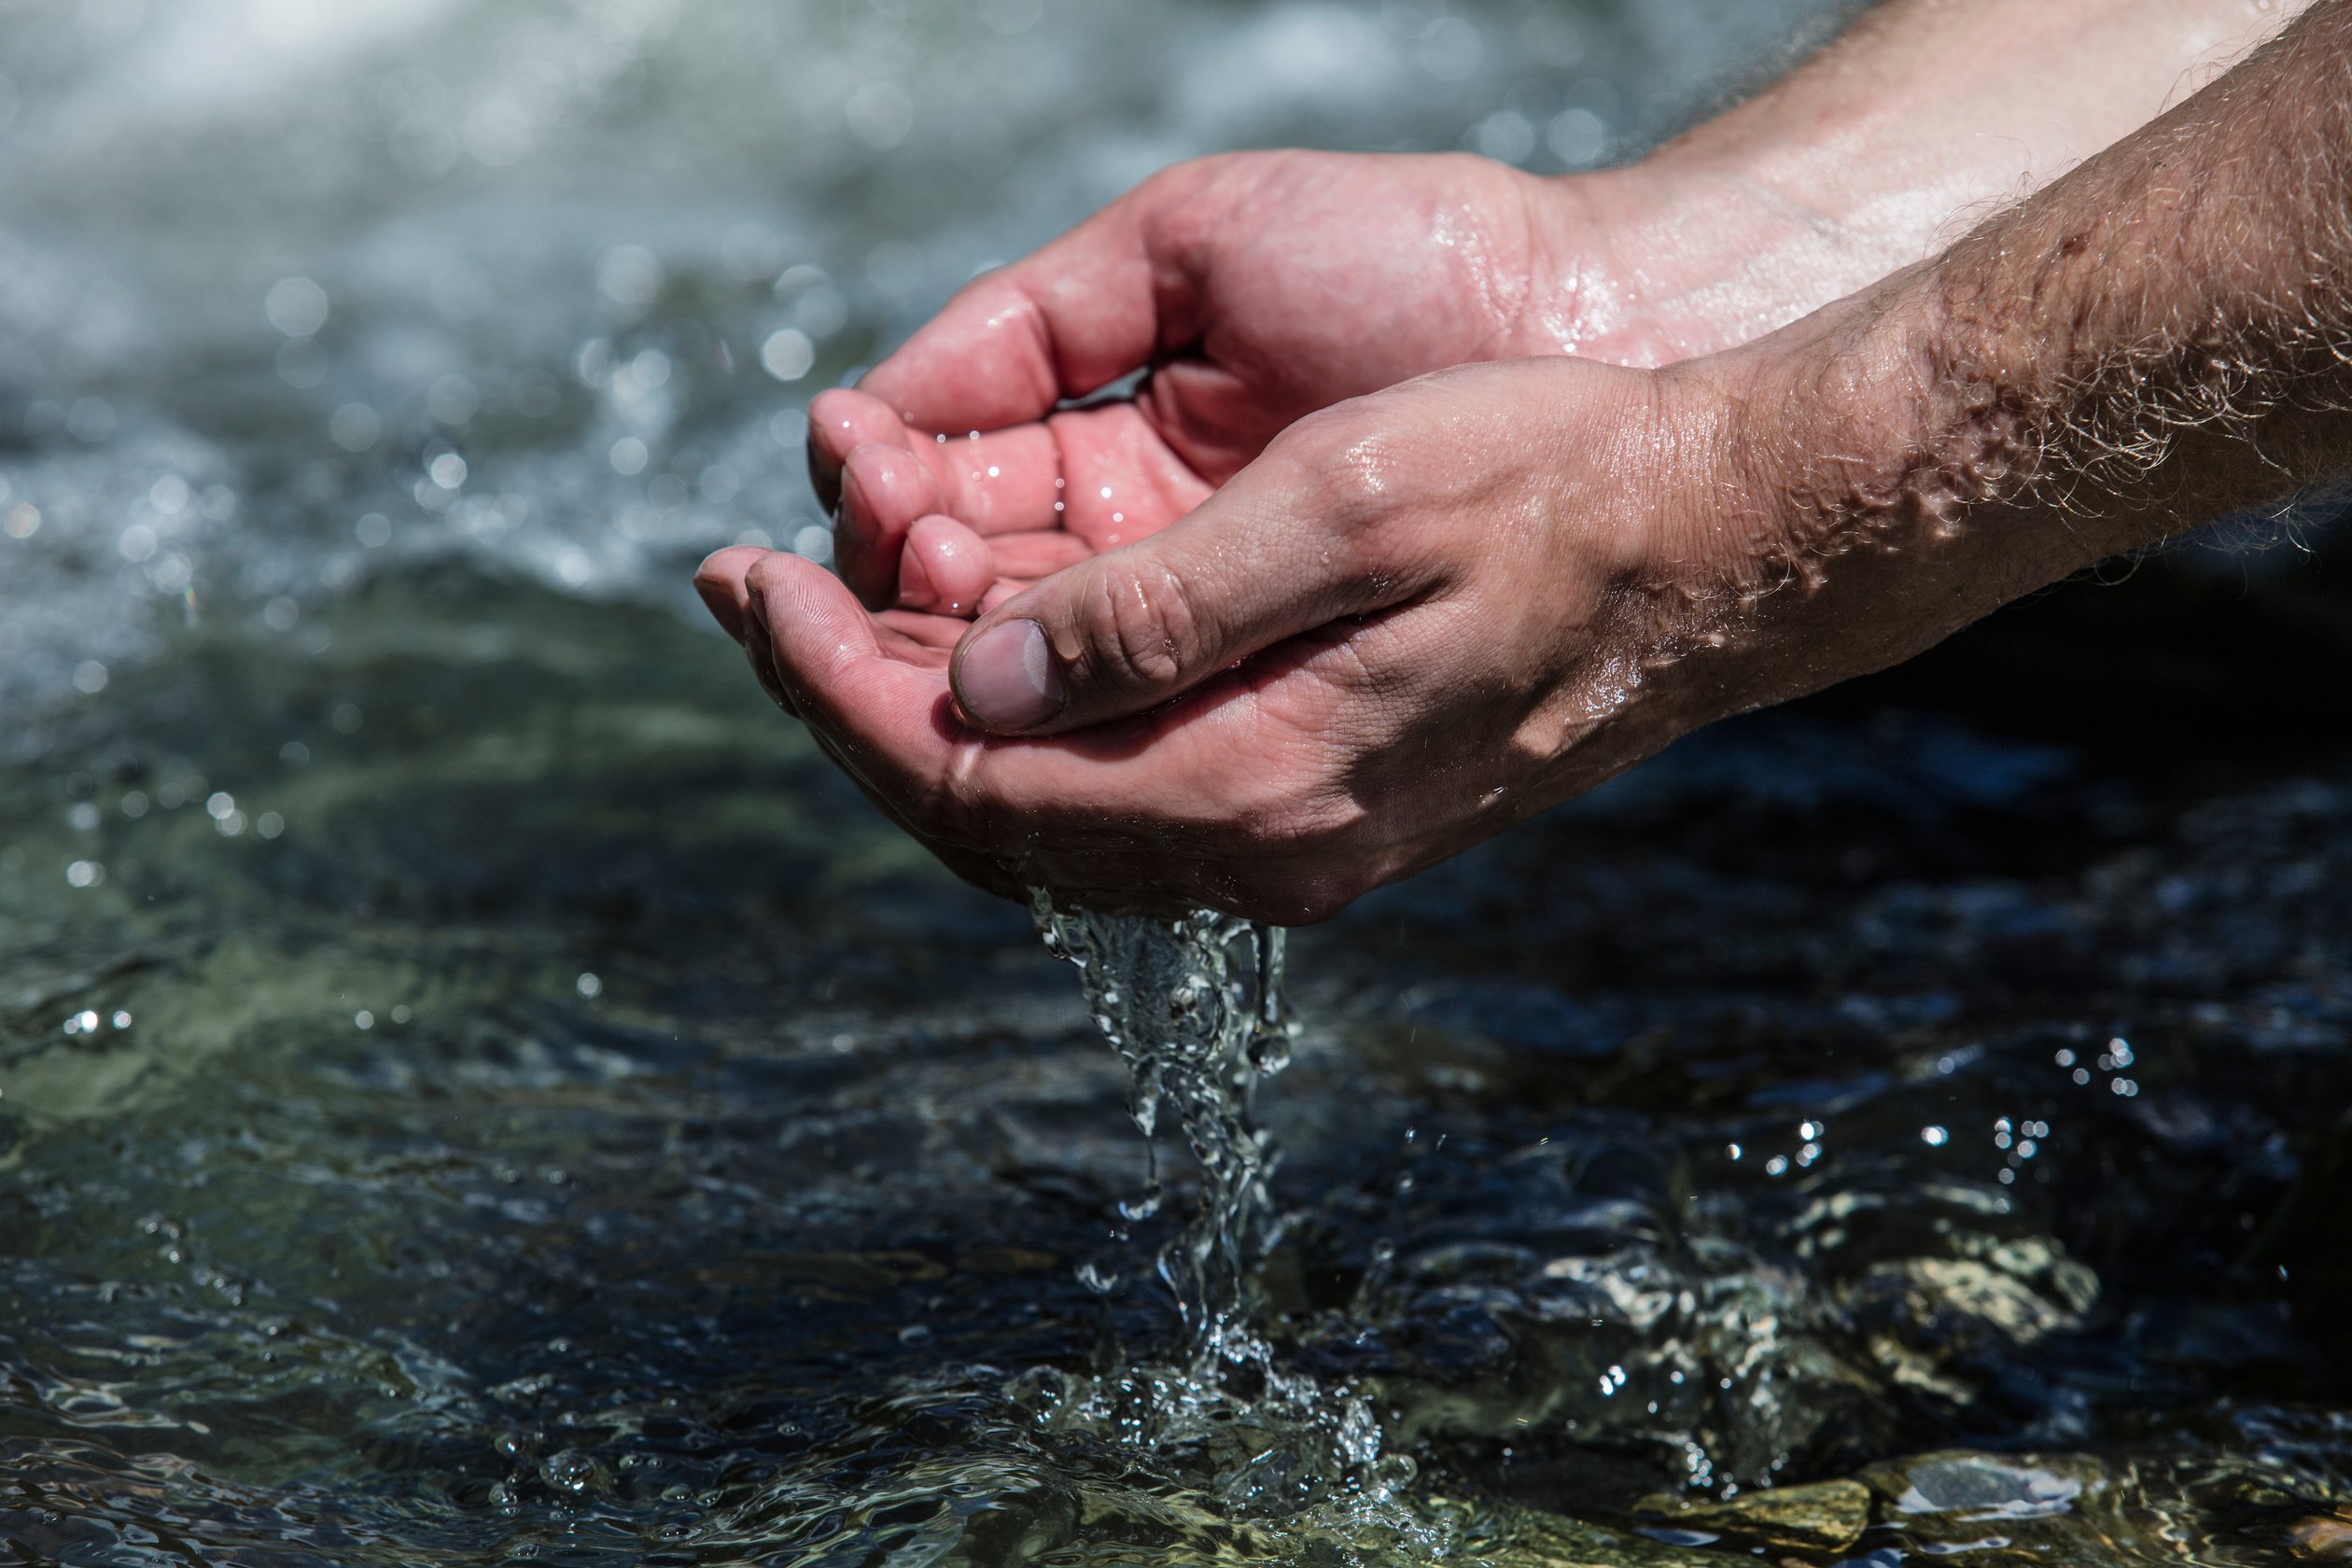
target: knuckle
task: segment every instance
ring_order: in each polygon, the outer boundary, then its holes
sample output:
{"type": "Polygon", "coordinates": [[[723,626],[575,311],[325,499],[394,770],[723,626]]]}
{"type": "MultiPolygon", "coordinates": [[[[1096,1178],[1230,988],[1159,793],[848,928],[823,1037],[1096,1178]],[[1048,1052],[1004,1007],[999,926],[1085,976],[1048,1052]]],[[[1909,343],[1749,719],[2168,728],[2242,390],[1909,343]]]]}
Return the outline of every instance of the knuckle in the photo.
{"type": "Polygon", "coordinates": [[[1153,691],[1163,688],[1195,667],[1202,643],[1202,627],[1194,588],[1167,567],[1148,560],[1095,574],[1080,604],[1080,630],[1090,675],[1106,685],[1127,690],[1153,691]]]}
{"type": "Polygon", "coordinates": [[[1260,155],[1244,152],[1211,153],[1177,162],[1149,175],[1135,189],[1134,197],[1145,206],[1166,214],[1179,213],[1235,176],[1245,177],[1253,161],[1260,155]]]}
{"type": "Polygon", "coordinates": [[[1230,155],[1211,154],[1180,161],[1158,170],[1148,175],[1136,186],[1130,198],[1146,206],[1188,197],[1219,175],[1221,166],[1230,155]]]}
{"type": "Polygon", "coordinates": [[[1376,546],[1387,524],[1411,496],[1421,468],[1396,437],[1351,411],[1327,411],[1301,422],[1287,438],[1289,461],[1298,469],[1308,499],[1320,521],[1363,547],[1376,546]]]}

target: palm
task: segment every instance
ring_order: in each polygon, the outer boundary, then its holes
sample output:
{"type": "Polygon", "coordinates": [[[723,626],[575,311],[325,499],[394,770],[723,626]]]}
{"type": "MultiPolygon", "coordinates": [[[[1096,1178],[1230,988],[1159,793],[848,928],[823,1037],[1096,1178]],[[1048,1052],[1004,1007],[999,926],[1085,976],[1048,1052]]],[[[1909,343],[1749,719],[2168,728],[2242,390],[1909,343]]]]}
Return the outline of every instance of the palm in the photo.
{"type": "Polygon", "coordinates": [[[824,393],[812,408],[811,464],[821,496],[838,508],[842,574],[880,620],[888,647],[910,661],[941,666],[973,614],[1061,567],[1154,532],[1189,511],[1305,413],[1457,363],[1575,347],[1581,329],[1575,281],[1590,270],[1565,240],[1560,190],[1498,164],[1472,158],[1369,158],[1281,152],[1209,161],[1163,175],[1026,261],[977,281],[856,390],[824,393]],[[1149,372],[1132,399],[1066,407],[1140,367],[1149,372]]]}

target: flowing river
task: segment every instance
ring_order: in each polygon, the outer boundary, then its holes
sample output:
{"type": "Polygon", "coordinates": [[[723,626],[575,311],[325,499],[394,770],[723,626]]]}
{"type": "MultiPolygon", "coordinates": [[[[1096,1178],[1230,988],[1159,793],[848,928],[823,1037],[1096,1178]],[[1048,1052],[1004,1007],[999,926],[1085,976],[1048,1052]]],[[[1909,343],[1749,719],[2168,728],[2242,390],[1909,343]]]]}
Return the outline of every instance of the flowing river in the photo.
{"type": "Polygon", "coordinates": [[[980,266],[1022,252],[1168,161],[1239,145],[1474,148],[1549,173],[1622,155],[1687,121],[1840,9],[1794,0],[21,0],[0,7],[0,1531],[18,1561],[84,1564],[1567,1565],[2281,1563],[2352,1551],[2352,1288],[2336,1219],[2352,1202],[2352,683],[2342,552],[2189,550],[2021,606],[1904,670],[1697,736],[1621,781],[1288,941],[1294,1029],[1262,934],[1211,918],[1149,930],[1044,914],[1072,969],[1041,949],[1029,912],[960,888],[876,815],[759,691],[685,586],[702,553],[738,538],[825,556],[831,541],[799,469],[806,398],[867,363],[980,266]]]}

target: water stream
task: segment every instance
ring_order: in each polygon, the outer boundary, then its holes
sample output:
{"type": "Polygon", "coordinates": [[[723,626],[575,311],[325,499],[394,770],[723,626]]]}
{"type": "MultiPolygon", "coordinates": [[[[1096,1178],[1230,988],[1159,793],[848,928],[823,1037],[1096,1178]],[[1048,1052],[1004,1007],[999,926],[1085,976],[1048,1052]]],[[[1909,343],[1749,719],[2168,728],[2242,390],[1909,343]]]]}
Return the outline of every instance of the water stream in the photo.
{"type": "Polygon", "coordinates": [[[1244,145],[1480,149],[1547,175],[1660,135],[1837,4],[1823,0],[22,0],[0,7],[0,1543],[16,1560],[102,1568],[1670,1568],[1941,1561],[1984,1568],[2328,1562],[2352,1544],[2352,565],[2342,552],[2177,557],[2037,598],[1899,672],[1698,735],[1610,787],[1288,939],[1302,1030],[1268,1029],[1270,945],[1231,924],[1053,923],[1108,987],[1087,1006],[1023,910],[956,884],[765,701],[685,587],[701,553],[739,538],[825,555],[831,540],[801,473],[805,399],[874,358],[983,263],[1025,252],[1171,159],[1244,145]]]}
{"type": "Polygon", "coordinates": [[[1258,1082],[1288,1066],[1293,1028],[1282,997],[1283,938],[1280,929],[1201,911],[1176,921],[1056,908],[1049,892],[1032,892],[1032,911],[1049,951],[1076,966],[1093,1021],[1128,1068],[1128,1113],[1145,1140],[1149,1170],[1141,1197],[1120,1206],[1127,1219],[1149,1219],[1165,1198],[1154,1142],[1163,1113],[1171,1113],[1202,1173],[1197,1215],[1159,1255],[1158,1267],[1190,1332],[1192,1359],[1207,1374],[1224,1361],[1248,1359],[1261,1342],[1251,1324],[1251,1266],[1255,1251],[1272,1240],[1267,1183],[1279,1156],[1253,1114],[1258,1082]]]}
{"type": "MultiPolygon", "coordinates": [[[[1158,1275],[1171,1291],[1186,1337],[1172,1362],[1106,1368],[1077,1380],[1056,1378],[1046,1419],[1056,1425],[1112,1431],[1126,1440],[1204,1460],[1216,1475],[1213,1491],[1243,1517],[1281,1517],[1312,1507],[1345,1516],[1354,1530],[1389,1528],[1435,1549],[1441,1533],[1396,1502],[1416,1474],[1410,1459],[1381,1461],[1379,1430],[1367,1396],[1345,1382],[1327,1387],[1307,1372],[1281,1368],[1256,1319],[1261,1301],[1253,1267],[1277,1233],[1267,1184],[1279,1155],[1253,1112],[1258,1083],[1288,1066],[1295,1029],[1282,993],[1285,931],[1202,909],[1177,920],[1062,908],[1043,889],[1032,892],[1032,912],[1049,950],[1075,965],[1093,1022],[1127,1067],[1127,1112],[1145,1141],[1148,1174],[1141,1196],[1119,1206],[1128,1221],[1151,1219],[1165,1201],[1154,1140],[1169,1113],[1200,1170],[1196,1213],[1157,1253],[1158,1275]]],[[[1089,1259],[1080,1278],[1104,1293],[1117,1285],[1102,1259],[1089,1259]]]]}

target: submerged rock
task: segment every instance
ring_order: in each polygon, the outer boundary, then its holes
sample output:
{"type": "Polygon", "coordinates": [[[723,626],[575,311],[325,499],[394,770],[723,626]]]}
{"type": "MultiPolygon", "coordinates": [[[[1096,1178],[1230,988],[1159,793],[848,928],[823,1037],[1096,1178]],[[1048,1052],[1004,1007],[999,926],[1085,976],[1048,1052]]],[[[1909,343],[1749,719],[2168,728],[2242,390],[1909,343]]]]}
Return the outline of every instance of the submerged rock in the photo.
{"type": "Polygon", "coordinates": [[[2300,1520],[2289,1526],[2284,1533],[2289,1549],[2297,1559],[2317,1561],[2352,1561],[2352,1518],[2340,1511],[2300,1520]]]}
{"type": "Polygon", "coordinates": [[[2082,1480],[2031,1463],[2010,1463],[1981,1455],[1959,1454],[1912,1461],[1907,1472],[1908,1485],[1892,1500],[1895,1508],[1905,1514],[1963,1513],[1975,1519],[2040,1518],[2067,1512],[2085,1488],[2082,1480]]]}
{"type": "Polygon", "coordinates": [[[1842,1551],[1854,1544],[1871,1521],[1872,1491],[1859,1481],[1841,1480],[1751,1491],[1728,1501],[1692,1505],[1666,1495],[1645,1498],[1635,1511],[1680,1529],[1733,1537],[1740,1543],[1822,1552],[1842,1551]]]}

